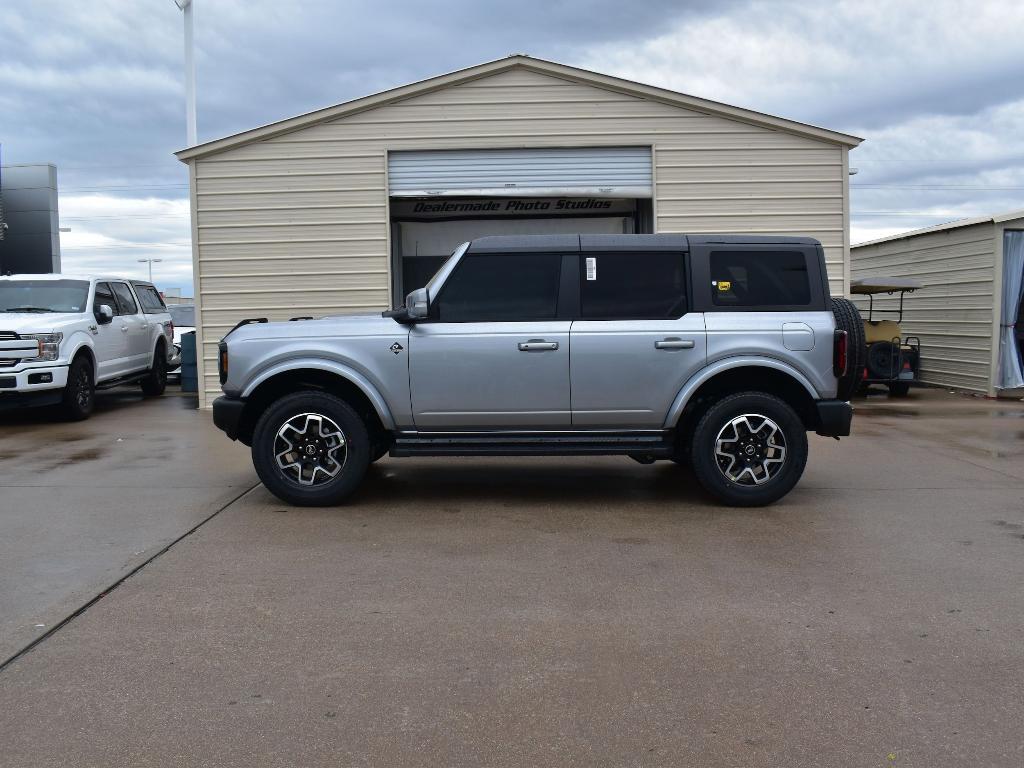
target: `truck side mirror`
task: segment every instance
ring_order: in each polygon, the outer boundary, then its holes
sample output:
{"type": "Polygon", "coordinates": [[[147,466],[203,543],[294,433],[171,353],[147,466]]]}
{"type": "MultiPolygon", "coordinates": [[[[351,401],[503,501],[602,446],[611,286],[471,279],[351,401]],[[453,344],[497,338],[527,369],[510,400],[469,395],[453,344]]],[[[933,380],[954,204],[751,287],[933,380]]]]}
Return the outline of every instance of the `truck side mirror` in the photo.
{"type": "Polygon", "coordinates": [[[407,315],[410,320],[414,320],[427,319],[429,312],[429,296],[426,287],[414,290],[407,295],[405,304],[407,315]]]}
{"type": "Polygon", "coordinates": [[[108,305],[102,304],[95,308],[95,318],[99,324],[108,324],[112,322],[114,315],[112,308],[108,305]]]}

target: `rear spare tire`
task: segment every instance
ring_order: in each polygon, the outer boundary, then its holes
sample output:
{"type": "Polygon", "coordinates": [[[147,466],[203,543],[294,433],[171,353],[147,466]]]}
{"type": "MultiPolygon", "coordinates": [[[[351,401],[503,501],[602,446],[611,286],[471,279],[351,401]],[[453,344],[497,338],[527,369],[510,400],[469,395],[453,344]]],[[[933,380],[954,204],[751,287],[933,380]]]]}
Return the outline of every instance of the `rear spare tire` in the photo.
{"type": "Polygon", "coordinates": [[[866,348],[863,322],[855,304],[848,299],[832,297],[831,301],[837,329],[847,333],[847,372],[838,379],[836,397],[841,400],[849,400],[856,392],[862,381],[865,364],[866,348]]]}

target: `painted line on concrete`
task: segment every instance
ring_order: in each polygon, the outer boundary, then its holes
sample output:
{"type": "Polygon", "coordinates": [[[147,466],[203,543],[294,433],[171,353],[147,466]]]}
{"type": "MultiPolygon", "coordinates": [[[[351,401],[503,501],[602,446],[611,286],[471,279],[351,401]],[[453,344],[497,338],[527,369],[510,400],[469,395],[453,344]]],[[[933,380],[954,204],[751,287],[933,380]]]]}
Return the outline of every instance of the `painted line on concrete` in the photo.
{"type": "Polygon", "coordinates": [[[19,658],[32,650],[119,587],[123,583],[142,569],[167,552],[181,541],[190,536],[211,520],[260,486],[262,484],[257,482],[231,499],[195,525],[126,573],[72,613],[46,631],[41,635],[0,663],[0,673],[19,658]]]}

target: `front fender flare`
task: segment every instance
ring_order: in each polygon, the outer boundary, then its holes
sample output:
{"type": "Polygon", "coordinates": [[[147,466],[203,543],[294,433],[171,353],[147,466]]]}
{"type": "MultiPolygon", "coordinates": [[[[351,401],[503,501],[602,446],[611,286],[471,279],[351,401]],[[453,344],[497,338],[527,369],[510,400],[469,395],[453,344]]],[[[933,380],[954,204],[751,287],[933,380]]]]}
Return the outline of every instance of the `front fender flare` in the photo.
{"type": "Polygon", "coordinates": [[[689,401],[702,384],[719,374],[729,370],[744,367],[759,367],[773,369],[787,374],[803,386],[812,399],[819,400],[819,395],[807,377],[792,365],[777,359],[753,356],[740,356],[721,359],[704,368],[684,384],[674,400],[664,423],[664,428],[671,428],[675,426],[689,401]]]}
{"type": "Polygon", "coordinates": [[[395,430],[395,421],[387,402],[370,380],[354,369],[337,361],[315,358],[291,358],[268,367],[247,383],[241,394],[242,399],[248,398],[262,383],[279,374],[302,370],[316,370],[331,373],[347,380],[359,388],[372,404],[384,428],[388,430],[395,430]]]}

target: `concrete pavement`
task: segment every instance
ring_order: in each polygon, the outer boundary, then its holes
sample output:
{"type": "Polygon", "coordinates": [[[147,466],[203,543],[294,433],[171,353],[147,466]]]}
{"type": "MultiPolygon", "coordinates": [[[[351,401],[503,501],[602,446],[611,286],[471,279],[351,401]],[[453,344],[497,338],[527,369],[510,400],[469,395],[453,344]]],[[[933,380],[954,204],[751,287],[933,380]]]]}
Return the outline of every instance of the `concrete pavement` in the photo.
{"type": "Polygon", "coordinates": [[[0,673],[0,765],[160,765],[217,766],[628,765],[1019,766],[1024,760],[1024,591],[1024,404],[988,402],[929,390],[902,402],[875,397],[858,407],[854,437],[838,442],[814,437],[807,474],[792,495],[767,510],[738,510],[713,506],[683,469],[664,463],[645,467],[624,459],[382,460],[352,504],[338,509],[291,509],[256,487],[0,673]]]}
{"type": "Polygon", "coordinates": [[[95,417],[82,423],[66,423],[47,411],[27,410],[0,416],[0,663],[28,644],[256,482],[246,448],[229,442],[210,424],[209,414],[196,411],[195,400],[171,388],[163,398],[144,401],[136,387],[99,393],[95,417]]]}

